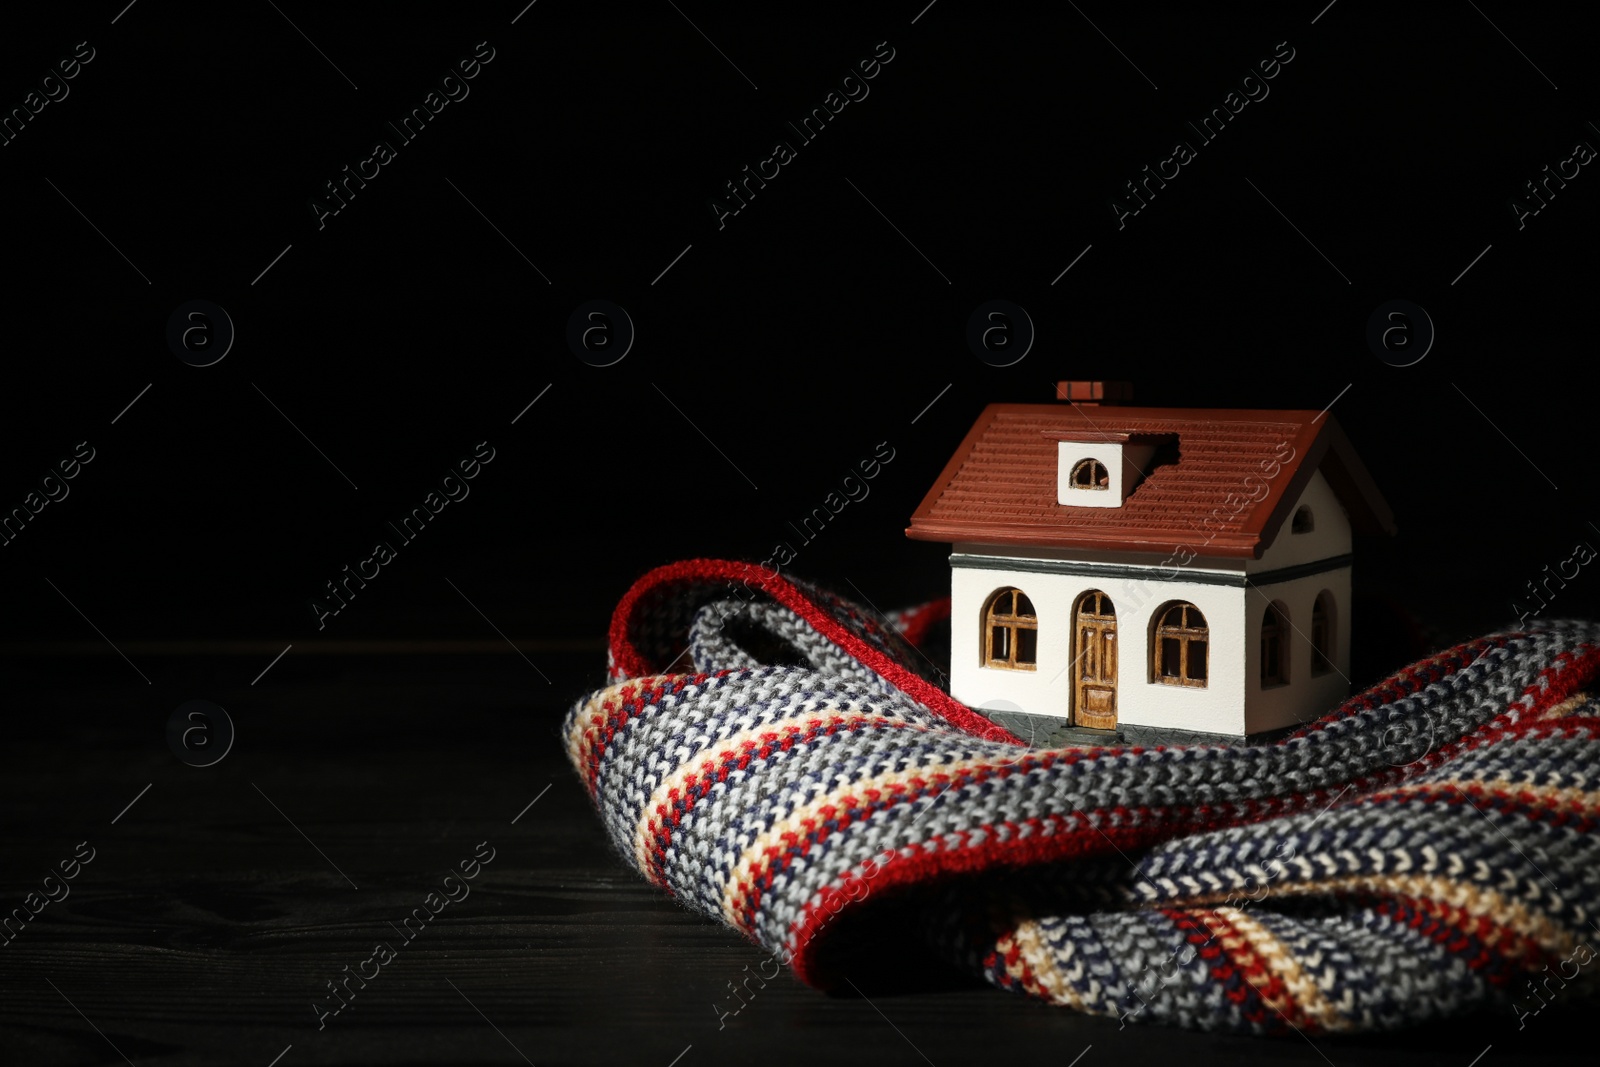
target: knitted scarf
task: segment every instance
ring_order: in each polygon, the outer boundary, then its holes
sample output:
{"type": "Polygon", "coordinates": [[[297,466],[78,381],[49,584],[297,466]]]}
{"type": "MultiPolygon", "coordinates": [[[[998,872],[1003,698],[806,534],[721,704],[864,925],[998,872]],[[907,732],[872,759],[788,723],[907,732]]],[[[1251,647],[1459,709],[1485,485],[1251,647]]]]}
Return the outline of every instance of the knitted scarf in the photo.
{"type": "Polygon", "coordinates": [[[925,975],[930,955],[1004,988],[1093,1014],[1252,1033],[1389,1029],[1486,1006],[1526,1018],[1590,962],[1600,861],[1595,825],[1599,705],[1589,694],[1600,659],[1600,623],[1552,622],[1481,638],[1410,666],[1275,744],[1034,748],[948,696],[918,645],[948,614],[948,601],[888,616],[751,564],[694,559],[642,577],[618,604],[610,629],[609,686],[575,705],[564,722],[567,750],[615,847],[646,877],[685,905],[733,926],[814,987],[845,989],[892,958],[925,975]]]}

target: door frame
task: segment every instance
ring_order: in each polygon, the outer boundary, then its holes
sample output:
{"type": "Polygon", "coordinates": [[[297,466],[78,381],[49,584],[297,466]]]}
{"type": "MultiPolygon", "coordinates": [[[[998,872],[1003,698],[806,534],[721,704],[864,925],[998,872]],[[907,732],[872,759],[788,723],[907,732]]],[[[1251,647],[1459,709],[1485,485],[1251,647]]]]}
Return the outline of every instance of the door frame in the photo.
{"type": "Polygon", "coordinates": [[[1084,684],[1079,664],[1082,655],[1083,627],[1085,616],[1084,608],[1090,597],[1099,596],[1102,609],[1108,610],[1109,614],[1090,614],[1088,618],[1101,635],[1099,639],[1103,644],[1106,639],[1104,635],[1109,633],[1112,643],[1112,667],[1109,677],[1098,680],[1108,686],[1111,694],[1111,726],[1084,727],[1092,729],[1115,729],[1117,720],[1118,677],[1121,658],[1118,637],[1119,626],[1114,601],[1101,589],[1091,588],[1083,591],[1073,600],[1071,610],[1072,641],[1071,645],[1072,661],[1069,719],[1072,726],[1082,726],[1080,718],[1084,684]]]}

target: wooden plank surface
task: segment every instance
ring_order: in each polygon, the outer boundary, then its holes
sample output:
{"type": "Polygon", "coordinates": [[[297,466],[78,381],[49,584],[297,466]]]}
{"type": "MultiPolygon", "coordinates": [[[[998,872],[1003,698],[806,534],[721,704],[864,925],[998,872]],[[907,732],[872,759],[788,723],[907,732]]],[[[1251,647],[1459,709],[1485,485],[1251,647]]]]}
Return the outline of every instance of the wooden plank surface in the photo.
{"type": "Polygon", "coordinates": [[[722,927],[687,912],[637,877],[611,851],[557,739],[561,714],[599,676],[596,657],[548,654],[539,662],[552,684],[514,657],[286,659],[252,688],[260,657],[163,660],[150,687],[104,663],[0,661],[16,679],[0,764],[0,823],[6,843],[0,894],[9,911],[84,840],[96,850],[61,901],[51,903],[0,951],[0,1062],[22,1064],[273,1064],[510,1064],[747,1064],[751,1063],[954,1064],[1005,1061],[1090,1067],[1126,1062],[1450,1065],[1512,1063],[1588,1062],[1578,1014],[1548,1010],[1520,1031],[1510,1010],[1382,1037],[1261,1040],[1119,1025],[940,978],[929,991],[864,986],[871,1000],[824,996],[783,975],[757,990],[737,1016],[718,1017],[735,1002],[727,986],[760,969],[765,954],[722,927]],[[233,750],[215,767],[188,767],[165,747],[165,719],[181,701],[201,697],[223,705],[238,728],[233,750]],[[393,929],[483,841],[495,850],[461,901],[449,904],[408,943],[393,929]],[[382,940],[397,954],[321,1029],[312,1002],[331,1003],[326,983],[361,965],[382,940]]]}

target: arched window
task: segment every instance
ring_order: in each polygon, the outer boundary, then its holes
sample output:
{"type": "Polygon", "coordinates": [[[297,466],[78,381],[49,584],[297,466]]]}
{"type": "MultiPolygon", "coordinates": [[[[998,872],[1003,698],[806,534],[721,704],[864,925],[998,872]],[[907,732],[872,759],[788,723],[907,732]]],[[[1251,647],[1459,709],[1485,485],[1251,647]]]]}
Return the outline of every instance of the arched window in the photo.
{"type": "Polygon", "coordinates": [[[1152,681],[1166,684],[1204,688],[1207,683],[1209,633],[1204,615],[1191,603],[1175,602],[1156,612],[1152,644],[1152,681]]]}
{"type": "Polygon", "coordinates": [[[1313,606],[1311,622],[1311,640],[1312,648],[1311,675],[1321,675],[1333,671],[1334,648],[1333,643],[1333,598],[1330,591],[1324,589],[1317,596],[1313,606]]]}
{"type": "Polygon", "coordinates": [[[1037,616],[1031,600],[1018,589],[1009,586],[993,595],[986,606],[983,620],[984,636],[982,666],[1005,669],[1035,670],[1037,660],[1037,616]]]}
{"type": "Polygon", "coordinates": [[[1314,531],[1314,516],[1312,510],[1306,506],[1301,506],[1295,513],[1292,520],[1291,531],[1294,534],[1308,533],[1314,531]]]}
{"type": "Polygon", "coordinates": [[[1279,602],[1271,602],[1265,610],[1261,631],[1260,683],[1264,687],[1283,685],[1289,682],[1289,640],[1290,626],[1287,611],[1279,602]]]}
{"type": "Polygon", "coordinates": [[[1103,490],[1109,488],[1109,475],[1106,466],[1096,459],[1089,458],[1078,461],[1071,470],[1069,486],[1074,489],[1088,489],[1103,490]]]}

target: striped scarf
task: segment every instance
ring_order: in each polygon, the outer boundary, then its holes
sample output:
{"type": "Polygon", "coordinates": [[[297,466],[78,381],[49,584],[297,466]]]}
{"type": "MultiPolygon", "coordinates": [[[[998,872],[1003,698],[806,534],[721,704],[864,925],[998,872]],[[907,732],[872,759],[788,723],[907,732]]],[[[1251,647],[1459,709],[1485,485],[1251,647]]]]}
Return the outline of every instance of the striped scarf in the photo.
{"type": "Polygon", "coordinates": [[[887,616],[751,564],[694,559],[644,576],[619,603],[610,628],[609,686],[575,705],[564,724],[568,753],[624,859],[682,903],[735,927],[814,987],[844,989],[876,968],[935,956],[1003,988],[1098,1015],[1252,1033],[1388,1029],[1491,1005],[1511,1022],[1559,992],[1591,958],[1600,856],[1595,837],[1597,701],[1589,695],[1600,656],[1600,623],[1540,621],[1532,630],[1492,634],[1410,666],[1281,741],[1255,746],[1033,748],[949,697],[918,645],[948,615],[948,602],[887,616]]]}

